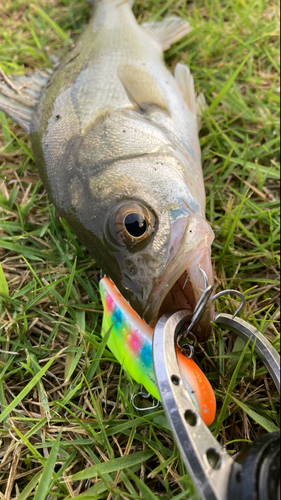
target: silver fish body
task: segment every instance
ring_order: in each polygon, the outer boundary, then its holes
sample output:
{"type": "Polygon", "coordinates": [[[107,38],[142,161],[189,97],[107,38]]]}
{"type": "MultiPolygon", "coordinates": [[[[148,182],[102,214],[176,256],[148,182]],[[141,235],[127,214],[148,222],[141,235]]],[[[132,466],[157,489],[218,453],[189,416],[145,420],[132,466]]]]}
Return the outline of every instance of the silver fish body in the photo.
{"type": "MultiPolygon", "coordinates": [[[[104,271],[112,280],[139,315],[153,326],[161,313],[178,308],[194,308],[204,289],[204,278],[201,267],[212,284],[210,249],[214,234],[205,219],[205,195],[200,157],[200,150],[193,79],[187,66],[178,64],[173,77],[163,62],[163,49],[190,30],[188,23],[171,17],[167,21],[139,26],[127,1],[103,0],[96,3],[93,17],[72,51],[67,54],[46,86],[38,104],[34,107],[26,129],[29,130],[36,162],[43,182],[59,212],[70,224],[104,271]]],[[[210,332],[211,306],[197,327],[198,336],[205,339],[210,332]]]]}

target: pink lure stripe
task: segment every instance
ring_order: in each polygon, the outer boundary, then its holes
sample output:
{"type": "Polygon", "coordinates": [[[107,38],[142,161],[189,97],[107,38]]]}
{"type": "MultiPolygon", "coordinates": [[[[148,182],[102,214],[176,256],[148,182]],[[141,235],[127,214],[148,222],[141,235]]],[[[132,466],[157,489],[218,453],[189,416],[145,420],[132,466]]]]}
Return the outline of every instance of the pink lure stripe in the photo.
{"type": "MultiPolygon", "coordinates": [[[[120,363],[137,383],[142,384],[151,395],[158,399],[160,399],[155,379],[152,356],[152,343],[153,329],[148,326],[136,313],[120,293],[114,284],[107,278],[103,278],[100,282],[100,289],[104,310],[102,329],[103,334],[112,326],[111,334],[108,342],[108,346],[120,363]]],[[[193,401],[195,408],[202,418],[205,423],[209,425],[214,421],[216,410],[216,400],[211,386],[207,378],[198,366],[192,359],[187,359],[179,350],[177,354],[180,370],[186,387],[193,401]]]]}

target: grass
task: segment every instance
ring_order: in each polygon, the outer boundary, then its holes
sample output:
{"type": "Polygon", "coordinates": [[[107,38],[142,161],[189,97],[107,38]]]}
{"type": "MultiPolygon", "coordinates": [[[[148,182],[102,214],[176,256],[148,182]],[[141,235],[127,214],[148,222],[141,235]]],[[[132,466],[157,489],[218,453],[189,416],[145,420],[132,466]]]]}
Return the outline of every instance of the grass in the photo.
{"type": "MultiPolygon", "coordinates": [[[[162,410],[140,415],[131,406],[131,393],[137,391],[137,385],[127,377],[101,340],[100,331],[102,310],[98,289],[100,271],[65,222],[59,219],[42,186],[33,160],[28,136],[0,112],[0,353],[1,455],[0,498],[7,500],[118,499],[196,499],[196,493],[175,447],[162,410]]],[[[179,60],[190,66],[198,92],[204,92],[209,106],[200,135],[207,197],[207,217],[216,233],[212,253],[216,289],[234,288],[245,293],[247,304],[241,316],[261,330],[278,351],[280,346],[279,323],[279,214],[278,181],[279,140],[278,118],[279,86],[278,5],[272,0],[219,0],[177,1],[138,0],[133,8],[139,21],[154,19],[173,13],[189,19],[194,28],[192,33],[169,50],[165,57],[171,70],[179,60]]],[[[278,394],[265,368],[251,349],[245,351],[243,342],[227,332],[216,330],[212,339],[196,351],[196,359],[213,384],[218,404],[217,418],[211,429],[231,454],[236,453],[242,445],[279,426],[278,394]]],[[[81,32],[92,11],[86,0],[56,0],[31,3],[27,0],[3,0],[0,9],[0,65],[7,75],[50,66],[49,54],[57,53],[81,32]]],[[[231,313],[237,306],[236,300],[225,297],[216,303],[216,309],[231,313]]]]}

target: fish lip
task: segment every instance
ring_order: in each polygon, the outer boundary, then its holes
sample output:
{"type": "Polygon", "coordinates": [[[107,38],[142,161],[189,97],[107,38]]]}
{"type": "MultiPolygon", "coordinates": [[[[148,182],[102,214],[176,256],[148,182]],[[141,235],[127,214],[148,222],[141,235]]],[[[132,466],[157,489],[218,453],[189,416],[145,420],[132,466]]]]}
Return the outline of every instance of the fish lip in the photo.
{"type": "MultiPolygon", "coordinates": [[[[161,316],[166,312],[170,312],[172,309],[165,309],[164,303],[170,293],[178,283],[183,281],[185,275],[188,273],[189,277],[189,289],[187,293],[183,293],[186,300],[184,307],[177,307],[173,309],[189,309],[192,313],[205,288],[205,280],[202,271],[206,274],[208,281],[208,285],[213,284],[213,275],[211,261],[210,247],[214,236],[210,227],[200,216],[196,216],[200,224],[204,221],[203,225],[205,232],[199,242],[199,249],[194,248],[190,250],[186,242],[186,232],[181,245],[177,253],[182,257],[182,264],[175,266],[176,258],[167,267],[162,274],[153,289],[148,300],[147,306],[143,314],[143,318],[149,326],[154,327],[161,316]]],[[[214,318],[214,309],[210,300],[207,304],[204,312],[200,320],[195,326],[193,331],[197,336],[199,341],[204,341],[210,336],[212,329],[211,322],[214,318]]]]}

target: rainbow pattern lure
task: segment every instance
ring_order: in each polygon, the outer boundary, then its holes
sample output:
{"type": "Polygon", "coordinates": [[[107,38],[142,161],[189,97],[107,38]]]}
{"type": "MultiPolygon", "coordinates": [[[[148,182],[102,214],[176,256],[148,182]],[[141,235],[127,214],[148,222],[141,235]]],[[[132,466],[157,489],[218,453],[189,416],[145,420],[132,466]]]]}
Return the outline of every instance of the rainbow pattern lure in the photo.
{"type": "MultiPolygon", "coordinates": [[[[114,284],[107,278],[103,278],[100,282],[100,290],[104,311],[102,330],[103,335],[112,327],[111,333],[108,342],[108,346],[119,362],[136,382],[144,386],[147,391],[155,398],[160,400],[160,398],[155,379],[152,356],[152,341],[153,329],[148,326],[136,313],[120,293],[114,284]]],[[[186,357],[178,350],[178,360],[180,369],[187,389],[192,399],[196,410],[207,425],[211,424],[215,418],[216,406],[215,397],[211,386],[205,375],[194,361],[186,357]]]]}

